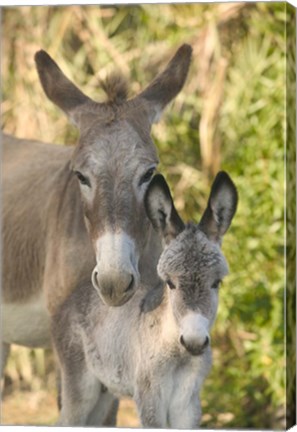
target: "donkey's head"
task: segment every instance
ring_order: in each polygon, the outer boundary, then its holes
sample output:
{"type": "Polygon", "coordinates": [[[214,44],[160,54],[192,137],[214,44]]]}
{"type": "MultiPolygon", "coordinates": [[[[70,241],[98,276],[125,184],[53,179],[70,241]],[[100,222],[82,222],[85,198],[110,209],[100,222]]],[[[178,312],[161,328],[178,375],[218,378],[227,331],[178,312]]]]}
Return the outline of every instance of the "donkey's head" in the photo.
{"type": "Polygon", "coordinates": [[[216,316],[218,300],[218,292],[220,283],[228,271],[227,263],[220,248],[222,238],[229,227],[237,207],[237,191],[230,177],[224,172],[220,172],[213,183],[207,207],[198,226],[192,223],[184,225],[175,208],[167,185],[162,175],[156,175],[150,184],[145,197],[145,203],[148,215],[154,227],[161,233],[166,245],[158,263],[158,272],[160,276],[167,284],[174,316],[178,326],[180,342],[192,355],[200,355],[209,344],[210,340],[209,332],[216,316]]]}
{"type": "Polygon", "coordinates": [[[151,125],[157,121],[166,105],[174,98],[181,89],[186,79],[191,57],[191,47],[183,44],[161,74],[157,76],[147,88],[134,98],[127,100],[127,88],[123,78],[113,76],[104,86],[110,99],[105,103],[97,103],[82,93],[62,72],[58,66],[45,51],[39,51],[35,57],[39,76],[44,90],[49,99],[62,109],[80,130],[80,138],[73,155],[72,164],[73,173],[77,176],[84,210],[85,221],[95,250],[96,264],[92,276],[93,284],[105,303],[114,306],[124,304],[134,293],[139,281],[139,259],[148,239],[149,229],[149,222],[145,214],[143,202],[145,192],[158,163],[157,153],[150,135],[151,125]]]}

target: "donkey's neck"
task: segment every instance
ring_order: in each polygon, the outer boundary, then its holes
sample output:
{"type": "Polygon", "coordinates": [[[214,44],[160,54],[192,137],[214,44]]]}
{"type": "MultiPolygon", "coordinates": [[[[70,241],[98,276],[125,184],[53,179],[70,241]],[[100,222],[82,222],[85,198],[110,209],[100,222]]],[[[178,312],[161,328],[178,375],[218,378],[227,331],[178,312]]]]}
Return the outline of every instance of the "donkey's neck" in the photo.
{"type": "Polygon", "coordinates": [[[48,222],[47,226],[48,246],[44,280],[46,283],[44,287],[46,295],[48,309],[52,315],[57,308],[78,285],[83,281],[91,280],[91,273],[95,263],[94,253],[92,247],[85,225],[82,206],[77,182],[72,173],[70,167],[70,161],[67,161],[56,174],[55,183],[52,194],[49,201],[48,222]]]}

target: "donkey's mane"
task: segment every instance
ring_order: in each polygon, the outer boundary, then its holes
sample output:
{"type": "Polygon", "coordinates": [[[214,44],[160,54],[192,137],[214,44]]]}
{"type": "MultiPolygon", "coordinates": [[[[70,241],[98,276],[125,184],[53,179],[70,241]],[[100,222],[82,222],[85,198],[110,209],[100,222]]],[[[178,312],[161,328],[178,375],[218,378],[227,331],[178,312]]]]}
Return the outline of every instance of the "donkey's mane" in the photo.
{"type": "Polygon", "coordinates": [[[107,102],[109,103],[118,105],[126,101],[128,97],[129,87],[127,79],[119,72],[112,72],[105,80],[101,81],[101,86],[108,98],[107,102]]]}

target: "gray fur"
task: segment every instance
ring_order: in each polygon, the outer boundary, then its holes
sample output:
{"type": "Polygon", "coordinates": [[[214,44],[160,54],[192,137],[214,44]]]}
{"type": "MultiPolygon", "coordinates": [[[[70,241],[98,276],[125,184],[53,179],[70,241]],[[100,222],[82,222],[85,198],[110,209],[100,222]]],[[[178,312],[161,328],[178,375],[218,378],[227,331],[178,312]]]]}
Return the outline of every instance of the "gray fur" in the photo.
{"type": "MultiPolygon", "coordinates": [[[[159,218],[164,222],[156,224],[159,233],[167,237],[165,224],[176,225],[176,237],[167,243],[159,259],[158,272],[162,280],[168,283],[147,294],[146,288],[140,284],[134,296],[120,308],[109,307],[100,300],[94,291],[83,285],[73,293],[61,307],[52,321],[52,333],[62,372],[62,408],[59,425],[87,424],[88,415],[93,411],[97,398],[93,397],[103,385],[115,396],[130,396],[135,400],[142,426],[153,428],[198,428],[201,416],[199,394],[203,383],[211,367],[211,353],[209,332],[216,316],[218,297],[217,281],[223,279],[227,272],[227,264],[220,248],[220,242],[208,238],[199,225],[189,224],[180,232],[181,224],[177,217],[169,191],[162,176],[156,175],[148,188],[145,199],[147,212],[155,220],[159,218]],[[172,206],[164,206],[160,199],[162,194],[172,206]]],[[[222,204],[224,211],[232,206],[236,209],[237,195],[233,182],[230,187],[234,193],[234,202],[222,204]]],[[[205,227],[212,220],[204,218],[205,227]]],[[[223,223],[230,225],[234,210],[229,220],[223,223]]]]}

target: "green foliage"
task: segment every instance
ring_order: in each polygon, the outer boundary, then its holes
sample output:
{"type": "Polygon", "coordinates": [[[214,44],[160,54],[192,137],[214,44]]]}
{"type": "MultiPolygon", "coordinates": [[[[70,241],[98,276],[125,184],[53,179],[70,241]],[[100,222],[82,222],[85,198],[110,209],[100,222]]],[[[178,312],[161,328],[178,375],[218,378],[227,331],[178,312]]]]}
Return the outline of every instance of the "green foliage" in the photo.
{"type": "MultiPolygon", "coordinates": [[[[279,5],[274,9],[261,7],[251,18],[250,26],[253,30],[242,42],[231,67],[225,89],[225,102],[222,108],[220,123],[220,130],[223,136],[224,150],[223,168],[230,172],[236,181],[240,199],[238,210],[231,232],[226,238],[224,249],[229,260],[231,272],[225,287],[221,289],[221,299],[216,335],[229,333],[234,352],[232,357],[225,367],[215,368],[217,374],[214,379],[220,380],[226,390],[234,390],[240,404],[232,403],[233,420],[227,425],[236,426],[247,419],[246,428],[259,424],[263,427],[272,427],[271,416],[276,422],[279,415],[278,407],[284,404],[285,355],[284,350],[284,284],[285,280],[284,241],[284,189],[285,75],[284,15],[277,13],[279,5]],[[250,415],[253,409],[250,398],[257,404],[253,421],[250,415]],[[281,29],[281,34],[275,29],[281,29]]],[[[224,358],[224,351],[220,351],[218,366],[224,358]]]]}
{"type": "Polygon", "coordinates": [[[287,152],[286,156],[287,162],[286,178],[287,182],[286,197],[287,208],[286,209],[286,234],[287,238],[286,249],[287,269],[286,282],[287,280],[286,311],[286,331],[287,343],[286,347],[287,363],[286,391],[287,393],[287,427],[294,426],[296,419],[296,12],[294,8],[287,4],[287,15],[288,19],[286,49],[287,68],[286,73],[286,91],[287,113],[286,123],[287,129],[287,152]]]}
{"type": "Polygon", "coordinates": [[[115,67],[131,77],[131,94],[136,93],[149,82],[181,43],[188,42],[194,46],[194,56],[189,78],[184,89],[153,131],[161,162],[160,168],[166,175],[172,187],[177,207],[185,219],[198,221],[205,206],[210,184],[209,175],[205,172],[202,155],[202,137],[199,131],[199,124],[205,112],[206,91],[202,84],[205,79],[209,83],[215,82],[218,72],[213,66],[222,54],[228,63],[222,101],[214,125],[220,144],[221,168],[228,171],[236,183],[239,194],[239,207],[230,231],[222,245],[231,270],[221,289],[219,311],[213,334],[213,368],[202,392],[203,416],[202,427],[272,428],[283,427],[285,395],[284,292],[285,277],[284,244],[285,235],[284,226],[285,173],[284,168],[286,49],[285,30],[287,19],[285,2],[247,4],[237,11],[232,5],[176,4],[121,6],[24,7],[5,9],[3,15],[3,128],[20,136],[59,141],[68,144],[75,141],[77,134],[62,115],[44,96],[38,83],[33,63],[34,52],[41,47],[48,50],[68,76],[90,96],[100,101],[104,97],[98,82],[115,67]],[[207,69],[201,46],[206,47],[206,41],[215,47],[207,69]]]}

